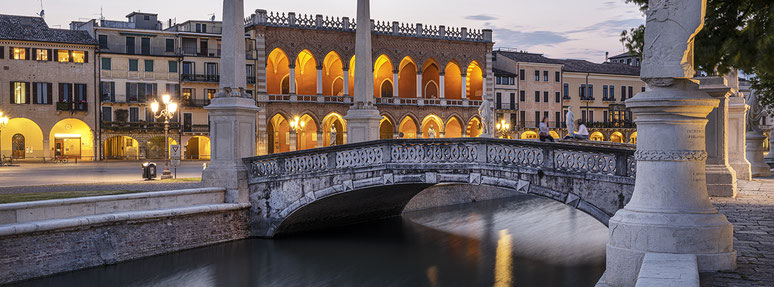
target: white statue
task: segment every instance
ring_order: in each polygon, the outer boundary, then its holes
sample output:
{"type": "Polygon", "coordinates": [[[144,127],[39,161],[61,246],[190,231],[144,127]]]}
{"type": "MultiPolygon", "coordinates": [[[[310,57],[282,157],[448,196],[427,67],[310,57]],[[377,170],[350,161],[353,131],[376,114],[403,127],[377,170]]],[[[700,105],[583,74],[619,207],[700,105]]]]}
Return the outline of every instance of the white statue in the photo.
{"type": "Polygon", "coordinates": [[[332,123],[331,128],[329,135],[329,145],[331,146],[335,146],[337,141],[337,130],[335,126],[332,123]]]}
{"type": "Polygon", "coordinates": [[[480,116],[482,121],[481,124],[482,131],[482,135],[492,136],[492,132],[490,131],[492,120],[492,106],[490,102],[486,99],[484,99],[481,105],[478,110],[480,116]]]}
{"type": "Polygon", "coordinates": [[[649,10],[647,12],[647,28],[645,34],[645,43],[649,43],[643,51],[643,63],[641,67],[641,78],[646,79],[673,78],[692,78],[695,73],[693,67],[693,47],[696,36],[703,26],[703,21],[706,9],[706,1],[676,0],[650,0],[649,10]]]}
{"type": "Polygon", "coordinates": [[[434,126],[430,126],[429,130],[428,131],[428,138],[436,138],[436,132],[434,128],[432,127],[434,126]]]}
{"type": "Polygon", "coordinates": [[[566,123],[568,134],[569,135],[573,135],[574,131],[574,124],[575,120],[574,118],[574,114],[571,107],[568,107],[568,110],[566,114],[566,123]]]}
{"type": "Polygon", "coordinates": [[[747,131],[752,132],[763,132],[761,125],[760,127],[761,120],[765,115],[763,108],[759,101],[757,96],[756,91],[752,91],[746,98],[746,104],[750,107],[749,111],[747,115],[747,131]]]}

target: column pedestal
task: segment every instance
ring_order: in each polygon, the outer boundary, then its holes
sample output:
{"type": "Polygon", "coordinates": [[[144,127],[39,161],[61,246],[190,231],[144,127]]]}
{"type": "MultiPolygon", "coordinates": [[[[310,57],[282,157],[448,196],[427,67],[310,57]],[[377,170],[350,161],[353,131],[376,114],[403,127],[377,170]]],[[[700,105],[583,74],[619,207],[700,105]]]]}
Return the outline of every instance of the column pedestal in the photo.
{"type": "Polygon", "coordinates": [[[242,202],[249,202],[247,180],[248,175],[242,159],[253,156],[255,149],[255,134],[256,114],[259,110],[252,99],[235,97],[216,97],[209,106],[205,107],[210,116],[211,138],[211,160],[206,170],[203,171],[202,182],[203,187],[221,187],[227,190],[226,201],[231,203],[242,202]]]}
{"type": "Polygon", "coordinates": [[[764,154],[764,142],[766,138],[761,131],[751,131],[747,133],[746,140],[746,157],[751,166],[751,177],[766,177],[771,176],[771,168],[766,164],[763,156],[764,154]]]}
{"type": "Polygon", "coordinates": [[[729,137],[729,163],[736,173],[737,179],[746,180],[751,180],[751,167],[750,163],[746,158],[746,116],[749,106],[747,106],[743,97],[731,97],[729,100],[729,137]]]}
{"type": "Polygon", "coordinates": [[[697,83],[682,79],[659,79],[663,82],[650,82],[651,89],[627,101],[627,107],[637,114],[638,144],[636,155],[638,171],[635,184],[635,189],[630,202],[609,220],[609,240],[606,253],[605,283],[611,286],[634,286],[644,257],[646,253],[692,254],[697,255],[699,271],[731,270],[735,268],[736,252],[733,248],[733,227],[726,218],[715,209],[707,193],[705,170],[705,135],[706,117],[717,105],[717,101],[699,91],[697,83]]]}
{"type": "Polygon", "coordinates": [[[774,127],[773,129],[769,131],[769,153],[765,159],[766,164],[768,164],[770,168],[774,169],[774,127]]]}
{"type": "Polygon", "coordinates": [[[376,109],[360,109],[350,108],[344,118],[347,122],[347,138],[346,143],[354,143],[378,140],[379,138],[379,125],[382,118],[378,110],[376,109]]]}
{"type": "Polygon", "coordinates": [[[728,98],[732,93],[731,89],[726,81],[725,77],[706,77],[701,79],[700,89],[714,98],[719,99],[719,106],[710,113],[708,117],[708,123],[706,129],[706,149],[708,156],[706,163],[706,168],[707,188],[709,196],[716,197],[735,197],[737,193],[737,186],[736,173],[731,167],[728,160],[728,98]]]}

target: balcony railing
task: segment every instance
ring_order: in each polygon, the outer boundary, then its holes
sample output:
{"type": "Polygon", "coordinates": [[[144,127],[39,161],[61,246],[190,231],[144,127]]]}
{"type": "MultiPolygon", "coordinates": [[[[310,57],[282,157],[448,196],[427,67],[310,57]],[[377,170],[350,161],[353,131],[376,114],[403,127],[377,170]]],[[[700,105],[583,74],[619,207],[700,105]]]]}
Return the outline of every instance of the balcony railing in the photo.
{"type": "Polygon", "coordinates": [[[186,125],[183,125],[183,132],[188,133],[209,133],[210,129],[209,125],[197,125],[190,124],[186,125]]]}
{"type": "MultiPolygon", "coordinates": [[[[120,131],[149,132],[164,132],[164,122],[122,122],[118,121],[112,122],[105,122],[104,120],[101,124],[103,130],[120,131]]],[[[169,130],[178,130],[180,125],[177,123],[169,123],[169,130]]]]}
{"type": "Polygon", "coordinates": [[[247,76],[247,84],[255,84],[256,82],[256,78],[253,76],[247,76]]]}
{"type": "Polygon", "coordinates": [[[151,95],[147,96],[125,96],[124,95],[123,100],[119,100],[117,97],[108,95],[103,95],[102,98],[102,102],[105,103],[146,103],[148,102],[148,98],[153,98],[155,97],[151,95]]]}
{"type": "Polygon", "coordinates": [[[211,100],[209,99],[199,99],[196,98],[192,99],[183,99],[182,102],[184,106],[191,107],[203,107],[209,105],[211,100]]]}
{"type": "Polygon", "coordinates": [[[58,102],[57,101],[56,106],[57,111],[88,111],[88,103],[86,102],[58,102]]]}
{"type": "Polygon", "coordinates": [[[190,74],[183,74],[182,77],[182,81],[191,82],[219,82],[219,75],[212,75],[190,74]]]}

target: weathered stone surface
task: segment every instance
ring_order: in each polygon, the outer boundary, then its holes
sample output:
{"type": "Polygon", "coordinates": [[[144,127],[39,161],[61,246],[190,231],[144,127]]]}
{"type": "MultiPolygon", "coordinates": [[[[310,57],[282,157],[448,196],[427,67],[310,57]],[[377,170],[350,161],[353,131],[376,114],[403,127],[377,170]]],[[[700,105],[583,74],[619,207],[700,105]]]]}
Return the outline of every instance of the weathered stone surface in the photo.
{"type": "Polygon", "coordinates": [[[647,253],[644,258],[637,278],[636,287],[699,287],[699,276],[696,256],[692,254],[675,254],[653,253],[647,253]]]}

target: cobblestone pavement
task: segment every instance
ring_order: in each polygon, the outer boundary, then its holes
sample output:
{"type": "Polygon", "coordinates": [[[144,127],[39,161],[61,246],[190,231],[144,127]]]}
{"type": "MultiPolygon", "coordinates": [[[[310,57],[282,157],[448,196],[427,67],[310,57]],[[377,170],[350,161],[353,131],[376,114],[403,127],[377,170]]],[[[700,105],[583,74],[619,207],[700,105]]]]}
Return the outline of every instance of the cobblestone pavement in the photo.
{"type": "Polygon", "coordinates": [[[737,263],[737,270],[730,272],[701,273],[701,285],[705,287],[724,286],[774,286],[774,177],[750,181],[739,181],[739,192],[737,198],[712,198],[713,202],[720,212],[725,214],[734,227],[735,248],[738,252],[737,263]]]}

